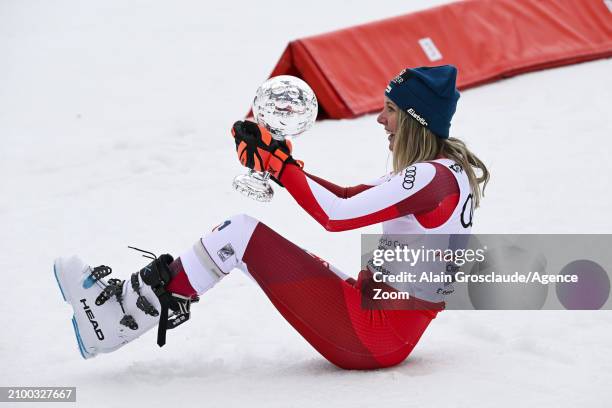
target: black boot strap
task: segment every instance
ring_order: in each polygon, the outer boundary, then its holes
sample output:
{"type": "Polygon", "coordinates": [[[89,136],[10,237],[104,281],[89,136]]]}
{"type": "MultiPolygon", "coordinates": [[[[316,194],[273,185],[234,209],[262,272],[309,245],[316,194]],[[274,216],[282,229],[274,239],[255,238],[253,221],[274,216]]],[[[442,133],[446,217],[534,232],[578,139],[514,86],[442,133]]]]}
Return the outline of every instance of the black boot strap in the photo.
{"type": "Polygon", "coordinates": [[[152,305],[146,297],[140,293],[140,289],[139,276],[138,271],[132,274],[130,279],[132,288],[138,295],[136,306],[146,314],[155,317],[159,315],[159,313],[156,308],[152,305]]]}
{"type": "MultiPolygon", "coordinates": [[[[158,329],[157,344],[161,347],[165,345],[166,341],[166,333],[168,329],[172,329],[190,319],[190,306],[192,302],[197,302],[199,298],[193,299],[175,294],[166,290],[166,285],[170,282],[172,275],[169,266],[173,261],[172,256],[165,254],[154,260],[139,272],[142,281],[150,287],[158,298],[160,303],[161,308],[158,329]],[[173,310],[173,316],[169,319],[169,309],[173,310]]],[[[131,279],[135,291],[139,294],[138,276],[133,275],[131,279]]]]}

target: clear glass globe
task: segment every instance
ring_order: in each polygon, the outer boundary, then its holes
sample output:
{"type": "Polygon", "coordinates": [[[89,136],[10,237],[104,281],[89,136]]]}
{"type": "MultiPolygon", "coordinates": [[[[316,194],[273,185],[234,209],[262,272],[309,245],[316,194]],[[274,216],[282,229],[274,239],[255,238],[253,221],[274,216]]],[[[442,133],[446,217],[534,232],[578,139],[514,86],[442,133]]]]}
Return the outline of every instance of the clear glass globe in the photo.
{"type": "Polygon", "coordinates": [[[252,106],[254,117],[259,124],[265,126],[276,140],[283,140],[287,137],[296,137],[311,128],[316,119],[318,111],[318,104],[316,96],[308,84],[299,78],[287,75],[281,75],[269,79],[258,88],[252,106]]]}

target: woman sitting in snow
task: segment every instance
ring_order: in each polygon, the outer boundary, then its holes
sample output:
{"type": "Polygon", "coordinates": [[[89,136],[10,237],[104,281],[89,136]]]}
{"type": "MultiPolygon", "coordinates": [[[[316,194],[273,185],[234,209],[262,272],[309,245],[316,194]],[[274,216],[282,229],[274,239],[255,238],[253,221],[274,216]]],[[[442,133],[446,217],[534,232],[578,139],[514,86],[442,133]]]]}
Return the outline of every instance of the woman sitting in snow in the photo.
{"type": "MultiPolygon", "coordinates": [[[[237,267],[251,275],[281,314],[314,348],[332,363],[345,369],[373,369],[396,365],[408,356],[431,321],[444,306],[444,292],[434,284],[414,288],[410,307],[397,310],[369,310],[362,307],[362,289],[371,283],[373,270],[364,269],[355,280],[275,232],[266,225],[247,215],[237,215],[220,224],[177,258],[164,254],[127,280],[105,279],[111,269],[104,266],[91,268],[76,257],[56,260],[55,273],[64,297],[74,308],[73,324],[82,356],[86,358],[115,350],[158,324],[158,344],[164,345],[166,328],[173,328],[188,319],[191,303],[237,267]]],[[[232,129],[240,162],[249,168],[269,172],[293,197],[299,205],[328,231],[343,231],[381,223],[384,234],[465,234],[471,231],[473,209],[478,206],[489,175],[486,167],[459,139],[449,137],[449,129],[459,96],[456,86],[456,68],[447,66],[406,69],[390,82],[386,90],[384,107],[376,119],[385,129],[393,156],[393,172],[372,182],[350,187],[341,187],[303,171],[301,162],[294,160],[288,144],[273,139],[265,128],[248,121],[237,122],[232,129]]]]}

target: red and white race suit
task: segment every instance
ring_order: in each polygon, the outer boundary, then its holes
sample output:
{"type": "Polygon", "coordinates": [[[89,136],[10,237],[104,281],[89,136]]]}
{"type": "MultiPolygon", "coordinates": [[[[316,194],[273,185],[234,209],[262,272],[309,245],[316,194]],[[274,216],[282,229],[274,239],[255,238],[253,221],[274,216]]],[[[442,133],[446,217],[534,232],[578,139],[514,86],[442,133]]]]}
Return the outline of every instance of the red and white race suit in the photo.
{"type": "MultiPolygon", "coordinates": [[[[415,299],[428,306],[425,310],[371,310],[362,308],[361,287],[373,276],[370,270],[361,271],[357,281],[278,234],[262,223],[246,215],[238,215],[231,218],[197,241],[193,248],[179,257],[190,285],[175,284],[173,291],[203,293],[218,281],[218,277],[238,268],[252,276],[282,315],[313,347],[334,364],[347,369],[368,369],[392,366],[404,360],[413,349],[429,323],[444,306],[439,284],[413,285],[410,290],[415,299]]],[[[470,232],[473,211],[472,196],[467,176],[459,164],[444,158],[412,165],[396,174],[387,175],[372,182],[350,187],[341,187],[305,172],[295,165],[287,165],[280,180],[299,205],[328,231],[343,231],[381,223],[384,235],[407,234],[465,234],[470,232]]],[[[392,274],[395,266],[386,265],[392,274]]]]}

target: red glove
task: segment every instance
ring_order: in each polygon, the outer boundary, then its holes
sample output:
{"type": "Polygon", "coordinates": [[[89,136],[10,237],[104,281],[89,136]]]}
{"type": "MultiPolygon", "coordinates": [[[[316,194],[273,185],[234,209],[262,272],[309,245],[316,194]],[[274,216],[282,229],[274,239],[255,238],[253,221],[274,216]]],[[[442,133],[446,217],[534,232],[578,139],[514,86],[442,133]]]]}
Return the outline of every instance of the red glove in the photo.
{"type": "Polygon", "coordinates": [[[303,162],[294,160],[291,154],[292,147],[289,141],[279,141],[273,138],[268,130],[262,126],[250,121],[238,121],[233,125],[232,134],[235,140],[238,158],[242,165],[259,172],[268,171],[274,179],[279,180],[286,164],[293,164],[303,167],[303,162]]]}

